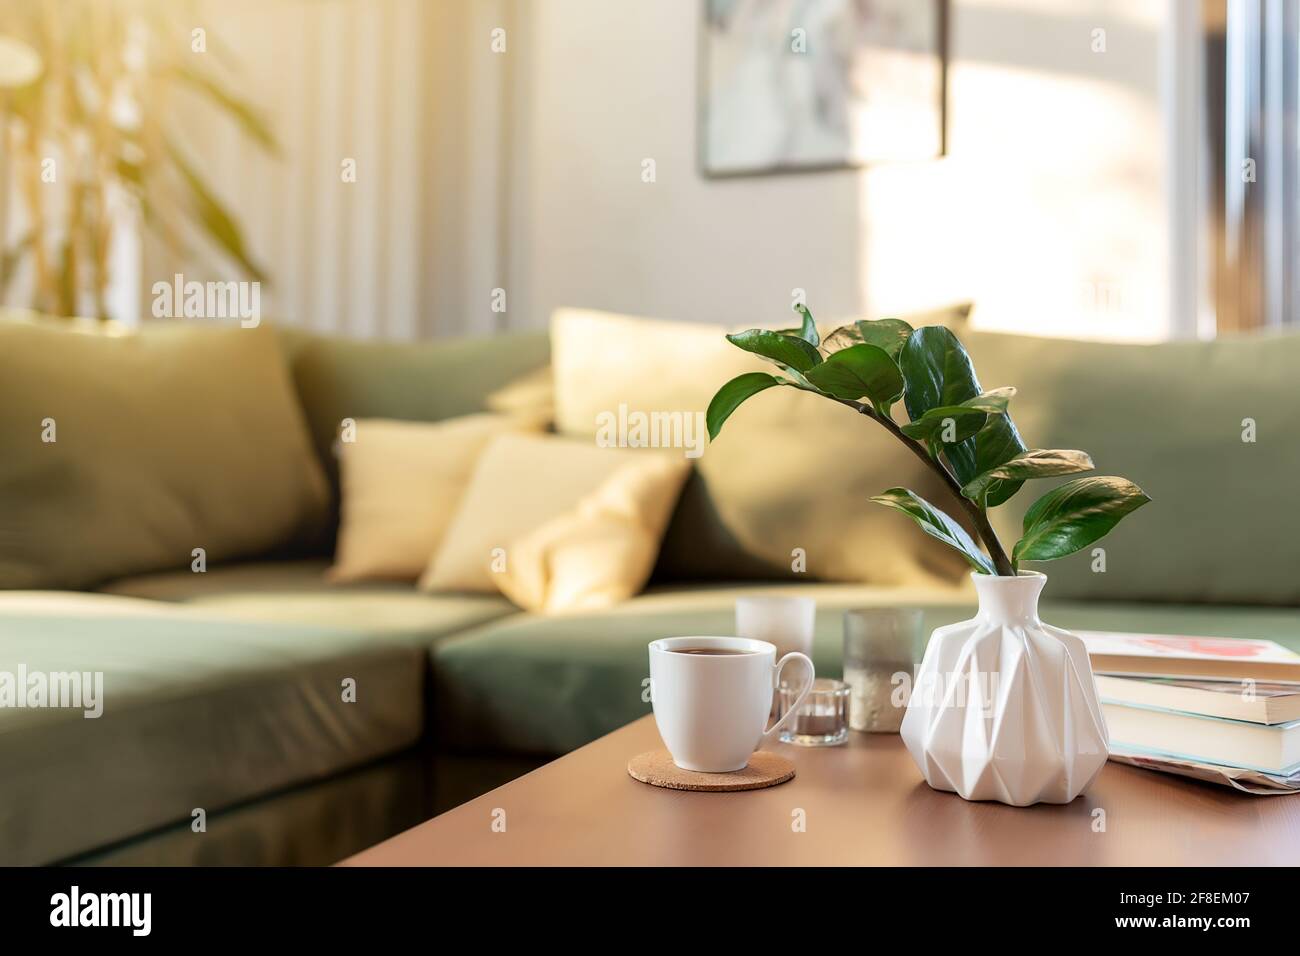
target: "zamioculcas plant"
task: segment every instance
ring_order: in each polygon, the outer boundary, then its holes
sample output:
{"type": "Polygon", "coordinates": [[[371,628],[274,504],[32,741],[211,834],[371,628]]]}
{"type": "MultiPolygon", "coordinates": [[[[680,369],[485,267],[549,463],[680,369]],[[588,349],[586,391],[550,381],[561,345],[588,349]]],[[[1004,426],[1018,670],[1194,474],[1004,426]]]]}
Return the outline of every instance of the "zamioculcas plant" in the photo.
{"type": "Polygon", "coordinates": [[[984,547],[982,551],[958,521],[905,487],[891,488],[871,500],[909,514],[925,532],[960,552],[977,572],[1007,576],[1018,574],[1020,562],[1054,560],[1079,550],[1102,538],[1126,515],[1151,500],[1136,484],[1123,478],[1091,476],[1072,480],[1044,494],[1025,513],[1022,536],[1008,556],[989,522],[988,510],[1009,500],[1027,480],[1093,471],[1093,461],[1083,450],[1027,449],[1007,410],[1015,388],[982,389],[966,350],[951,331],[939,325],[914,329],[902,320],[857,321],[821,338],[808,308],[795,306],[802,317],[801,328],[776,331],[754,329],[726,336],[730,342],[775,364],[782,374],[749,371],[727,382],[714,396],[706,413],[710,438],[715,440],[727,418],[747,399],[775,385],[797,388],[846,405],[882,426],[942,479],[969,520],[984,547]],[[901,398],[908,421],[896,421],[892,411],[901,398]]]}

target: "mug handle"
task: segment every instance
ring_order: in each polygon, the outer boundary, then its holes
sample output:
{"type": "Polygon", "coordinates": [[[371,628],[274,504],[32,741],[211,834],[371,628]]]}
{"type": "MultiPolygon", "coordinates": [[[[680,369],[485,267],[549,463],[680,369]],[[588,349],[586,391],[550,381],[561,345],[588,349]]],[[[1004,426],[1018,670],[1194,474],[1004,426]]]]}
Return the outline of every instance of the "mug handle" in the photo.
{"type": "Polygon", "coordinates": [[[811,689],[815,678],[815,670],[812,660],[805,654],[798,652],[791,652],[784,655],[773,667],[773,682],[774,688],[779,687],[779,680],[780,674],[785,664],[793,659],[800,659],[806,663],[808,676],[806,684],[789,710],[769,729],[764,732],[755,750],[773,737],[800,708],[811,689]]]}

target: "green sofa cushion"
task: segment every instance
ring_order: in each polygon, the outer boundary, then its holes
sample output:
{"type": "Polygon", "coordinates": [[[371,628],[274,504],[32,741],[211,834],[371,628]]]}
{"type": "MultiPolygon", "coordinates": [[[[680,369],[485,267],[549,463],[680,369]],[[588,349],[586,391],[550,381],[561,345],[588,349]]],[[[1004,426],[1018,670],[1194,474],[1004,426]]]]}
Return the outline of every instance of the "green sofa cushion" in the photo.
{"type": "MultiPolygon", "coordinates": [[[[735,597],[756,590],[752,585],[652,591],[607,612],[552,618],[521,616],[486,625],[470,633],[441,640],[431,648],[435,688],[436,728],[444,748],[560,754],[582,745],[652,710],[642,694],[648,674],[647,642],[669,635],[733,633],[735,597]]],[[[1046,622],[1068,628],[1269,638],[1300,651],[1300,609],[1244,608],[1047,602],[1042,612],[1046,622]]],[[[789,592],[814,596],[819,604],[813,658],[821,676],[840,676],[843,611],[853,606],[923,606],[925,631],[973,616],[973,595],[827,584],[805,586],[789,592]]],[[[783,593],[771,586],[756,589],[763,593],[783,593]]]]}
{"type": "Polygon", "coordinates": [[[254,562],[217,567],[202,575],[186,571],[130,577],[109,583],[100,590],[111,594],[184,604],[224,617],[242,620],[348,628],[381,637],[405,635],[418,642],[516,613],[518,609],[501,595],[423,594],[408,583],[374,582],[338,585],[329,583],[323,575],[329,563],[321,559],[277,562],[254,562]]]}
{"type": "Polygon", "coordinates": [[[0,588],[79,588],[121,575],[190,566],[193,549],[203,548],[210,563],[271,552],[317,532],[327,518],[328,492],[274,335],[266,328],[155,322],[124,336],[74,330],[72,322],[1,320],[0,329],[0,588]]]}
{"type": "Polygon", "coordinates": [[[650,711],[648,702],[642,700],[644,679],[648,678],[647,642],[667,636],[733,634],[735,597],[746,593],[810,595],[819,603],[814,661],[820,673],[838,674],[841,612],[851,607],[930,601],[960,609],[968,598],[961,592],[916,588],[885,588],[827,583],[799,585],[721,585],[656,588],[606,611],[553,617],[517,616],[444,639],[431,647],[434,683],[435,727],[442,745],[453,750],[495,750],[548,754],[564,753],[650,711]]]}
{"type": "Polygon", "coordinates": [[[80,709],[0,708],[0,864],[45,864],[190,819],[195,807],[212,814],[243,801],[300,783],[317,780],[412,746],[424,729],[424,654],[415,641],[377,640],[373,632],[328,627],[240,622],[208,616],[207,612],[107,595],[14,592],[0,596],[0,672],[103,672],[103,714],[87,720],[80,709]],[[343,701],[343,680],[355,680],[356,702],[343,701]]]}
{"type": "MultiPolygon", "coordinates": [[[[1287,605],[1300,605],[1300,514],[1293,500],[1300,467],[1300,406],[1293,381],[1300,364],[1300,333],[1144,345],[1082,342],[973,332],[964,336],[985,386],[1017,385],[1012,413],[1029,447],[1082,449],[1092,454],[1099,474],[1121,475],[1138,483],[1153,499],[1098,545],[1105,551],[1105,573],[1094,573],[1092,549],[1038,567],[1049,574],[1054,597],[1287,605]],[[1253,419],[1258,429],[1254,443],[1242,441],[1244,419],[1253,419]]],[[[1008,550],[1019,536],[1024,509],[1059,481],[1033,481],[994,516],[1008,550]]]]}

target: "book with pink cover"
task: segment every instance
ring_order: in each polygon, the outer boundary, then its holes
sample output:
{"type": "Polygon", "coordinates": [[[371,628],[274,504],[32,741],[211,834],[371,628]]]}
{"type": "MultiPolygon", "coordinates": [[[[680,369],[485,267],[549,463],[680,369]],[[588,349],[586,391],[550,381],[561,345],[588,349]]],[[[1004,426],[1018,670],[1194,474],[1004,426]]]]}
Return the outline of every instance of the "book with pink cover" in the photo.
{"type": "Polygon", "coordinates": [[[1182,678],[1239,679],[1300,682],[1300,655],[1268,640],[1080,631],[1076,633],[1086,644],[1094,672],[1104,674],[1182,678]]]}

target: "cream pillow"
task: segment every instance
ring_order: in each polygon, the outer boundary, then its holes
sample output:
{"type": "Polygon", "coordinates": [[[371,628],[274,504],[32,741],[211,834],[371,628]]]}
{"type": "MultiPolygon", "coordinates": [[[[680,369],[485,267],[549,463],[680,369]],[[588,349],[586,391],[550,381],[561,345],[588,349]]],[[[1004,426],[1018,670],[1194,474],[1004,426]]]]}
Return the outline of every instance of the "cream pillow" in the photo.
{"type": "Polygon", "coordinates": [[[518,607],[546,614],[607,608],[638,594],[651,574],[664,530],[690,466],[684,459],[654,454],[622,466],[577,506],[518,539],[507,548],[507,565],[494,579],[502,592],[518,607]]]}
{"type": "Polygon", "coordinates": [[[540,431],[542,420],[483,413],[433,423],[364,418],[356,422],[355,440],[339,443],[341,514],[334,564],[327,574],[331,581],[341,583],[373,579],[416,580],[438,547],[460,501],[481,452],[491,440],[509,431],[540,431]]]}
{"type": "MultiPolygon", "coordinates": [[[[734,327],[705,323],[642,317],[586,309],[560,308],[553,313],[550,326],[552,361],[550,382],[556,413],[556,430],[563,434],[594,435],[601,415],[625,403],[632,410],[704,410],[717,389],[733,376],[752,371],[774,371],[774,365],[727,342],[726,333],[772,324],[756,322],[734,327]]],[[[963,304],[930,311],[896,315],[915,326],[942,324],[961,334],[971,306],[963,304]]],[[[824,334],[850,321],[817,323],[824,334]]],[[[798,317],[791,312],[790,325],[797,324],[798,317]]]]}
{"type": "Polygon", "coordinates": [[[661,537],[690,466],[681,451],[669,452],[602,448],[589,441],[519,434],[500,436],[484,451],[456,516],[419,584],[424,590],[503,591],[526,607],[557,610],[571,602],[610,601],[638,592],[651,572],[661,537]]]}

